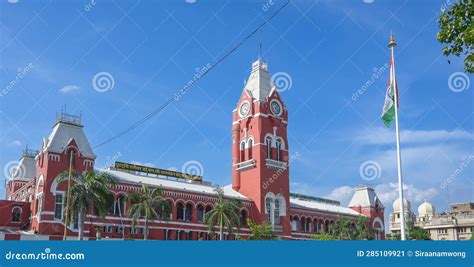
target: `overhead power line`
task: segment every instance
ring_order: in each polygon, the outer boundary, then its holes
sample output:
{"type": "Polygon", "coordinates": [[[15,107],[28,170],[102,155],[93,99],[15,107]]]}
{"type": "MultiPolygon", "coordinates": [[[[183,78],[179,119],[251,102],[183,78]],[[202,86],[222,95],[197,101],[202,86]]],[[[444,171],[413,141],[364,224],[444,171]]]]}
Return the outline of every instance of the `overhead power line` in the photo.
{"type": "MultiPolygon", "coordinates": [[[[216,67],[219,65],[231,55],[238,49],[247,41],[264,27],[268,23],[280,13],[292,0],[289,0],[253,31],[249,34],[237,44],[230,50],[222,56],[204,72],[200,75],[199,79],[195,79],[194,83],[189,84],[185,87],[187,91],[191,89],[197,81],[205,76],[216,67]]],[[[115,135],[94,146],[94,148],[100,147],[126,134],[139,127],[152,118],[168,107],[170,104],[179,99],[175,96],[180,94],[181,89],[171,97],[162,104],[142,118],[131,125],[122,131],[115,135]]]]}

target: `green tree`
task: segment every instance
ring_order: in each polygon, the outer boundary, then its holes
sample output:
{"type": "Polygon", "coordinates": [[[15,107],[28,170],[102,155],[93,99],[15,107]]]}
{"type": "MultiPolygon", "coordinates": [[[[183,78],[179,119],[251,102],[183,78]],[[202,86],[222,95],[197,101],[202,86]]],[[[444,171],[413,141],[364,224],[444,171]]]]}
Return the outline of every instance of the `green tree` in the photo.
{"type": "Polygon", "coordinates": [[[338,239],[334,236],[328,233],[320,233],[318,234],[314,234],[310,236],[310,239],[315,240],[334,240],[338,239]]]}
{"type": "Polygon", "coordinates": [[[247,220],[247,224],[249,225],[250,231],[250,235],[248,239],[251,240],[273,240],[277,238],[273,235],[273,230],[271,225],[266,222],[259,224],[254,223],[249,217],[247,220]]]}
{"type": "Polygon", "coordinates": [[[222,188],[216,188],[215,190],[217,194],[218,199],[213,208],[210,212],[206,214],[205,218],[205,222],[208,226],[211,233],[214,233],[214,228],[219,226],[220,240],[223,240],[223,230],[225,226],[229,234],[233,234],[233,226],[235,225],[240,230],[241,219],[239,210],[241,206],[240,202],[236,200],[229,200],[224,198],[224,194],[222,188]]]}
{"type": "Polygon", "coordinates": [[[129,216],[132,220],[134,226],[137,224],[140,218],[144,218],[145,221],[144,226],[144,240],[148,240],[149,228],[149,221],[156,219],[169,219],[168,214],[170,213],[171,209],[169,202],[165,200],[162,196],[162,190],[159,188],[151,188],[147,185],[143,183],[141,192],[133,192],[128,196],[128,200],[131,204],[129,211],[129,216]]]}
{"type": "Polygon", "coordinates": [[[407,239],[412,240],[431,240],[431,236],[429,232],[429,231],[417,226],[410,226],[408,227],[407,228],[407,239]]]}
{"type": "Polygon", "coordinates": [[[359,216],[355,222],[351,219],[343,217],[338,217],[337,222],[334,226],[332,231],[331,236],[339,240],[365,240],[372,239],[372,235],[367,218],[363,216],[359,216]]]}
{"type": "Polygon", "coordinates": [[[333,231],[332,235],[337,239],[341,240],[345,240],[354,239],[355,234],[355,230],[353,226],[352,227],[352,223],[349,219],[341,217],[338,217],[332,231],[333,231]]]}
{"type": "Polygon", "coordinates": [[[448,56],[453,55],[458,56],[465,55],[464,64],[465,71],[469,73],[474,73],[474,1],[470,0],[459,0],[459,2],[453,4],[449,10],[443,9],[438,21],[440,30],[437,35],[437,38],[439,42],[446,45],[443,49],[443,55],[448,56]]]}
{"type": "MultiPolygon", "coordinates": [[[[72,218],[77,218],[79,231],[78,237],[79,241],[83,239],[84,231],[84,220],[89,211],[93,208],[98,216],[104,216],[111,201],[109,191],[112,186],[116,184],[116,179],[111,175],[104,173],[97,173],[90,171],[86,172],[81,175],[74,171],[71,172],[71,182],[69,201],[65,200],[70,206],[66,205],[64,217],[68,216],[70,222],[72,218]]],[[[69,174],[67,170],[66,172],[61,173],[58,179],[58,184],[68,180],[69,174]]]]}
{"type": "Polygon", "coordinates": [[[353,239],[360,240],[369,240],[373,238],[373,234],[371,229],[369,226],[369,222],[368,218],[363,216],[359,216],[357,220],[354,234],[353,239]]]}
{"type": "Polygon", "coordinates": [[[471,237],[470,240],[474,240],[474,233],[472,235],[471,233],[471,237]]]}

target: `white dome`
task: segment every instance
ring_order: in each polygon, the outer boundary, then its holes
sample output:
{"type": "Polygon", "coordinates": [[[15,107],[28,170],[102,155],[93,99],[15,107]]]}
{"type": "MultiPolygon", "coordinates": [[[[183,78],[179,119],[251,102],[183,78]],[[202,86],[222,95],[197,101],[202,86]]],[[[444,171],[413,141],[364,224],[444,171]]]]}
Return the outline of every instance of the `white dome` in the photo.
{"type": "MultiPolygon", "coordinates": [[[[399,198],[393,202],[393,208],[394,212],[400,212],[400,200],[399,198]]],[[[411,210],[411,202],[404,198],[404,212],[412,211],[411,210]]]]}
{"type": "Polygon", "coordinates": [[[434,216],[435,212],[435,210],[434,206],[425,200],[425,202],[421,204],[418,208],[418,211],[419,217],[425,217],[426,215],[430,216],[434,216]]]}

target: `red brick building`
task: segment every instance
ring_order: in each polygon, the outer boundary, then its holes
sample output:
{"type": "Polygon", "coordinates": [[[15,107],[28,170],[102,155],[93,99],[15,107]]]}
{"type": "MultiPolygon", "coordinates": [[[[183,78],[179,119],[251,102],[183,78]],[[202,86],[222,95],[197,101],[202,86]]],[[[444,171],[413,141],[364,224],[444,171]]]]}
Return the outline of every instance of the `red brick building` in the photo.
{"type": "MultiPolygon", "coordinates": [[[[99,231],[101,238],[126,238],[143,239],[143,220],[137,227],[132,227],[131,220],[127,217],[129,206],[125,199],[130,192],[140,191],[142,184],[164,188],[164,196],[173,208],[168,220],[153,220],[150,224],[149,238],[166,240],[213,239],[204,223],[205,216],[213,207],[216,197],[214,187],[207,181],[196,182],[184,179],[173,179],[158,175],[119,169],[111,167],[101,170],[95,168],[95,155],[89,143],[79,117],[62,113],[57,119],[49,136],[43,139],[40,151],[25,151],[8,183],[7,201],[0,201],[0,239],[61,239],[64,229],[63,218],[64,214],[66,183],[58,184],[57,180],[60,173],[68,169],[69,156],[73,151],[73,168],[77,171],[103,171],[116,177],[119,182],[112,190],[114,204],[105,218],[89,215],[85,219],[85,238],[94,240],[99,231]]],[[[357,188],[349,207],[343,207],[336,201],[290,193],[290,162],[300,155],[290,153],[287,135],[288,110],[272,82],[266,63],[259,60],[253,63],[250,76],[233,113],[232,134],[232,184],[222,188],[226,198],[239,200],[242,204],[241,214],[244,225],[237,233],[244,238],[250,233],[245,223],[247,217],[258,223],[266,221],[272,225],[275,234],[283,239],[307,239],[312,234],[330,230],[341,216],[356,221],[359,215],[368,217],[376,239],[384,239],[384,208],[373,189],[363,186],[357,188]]],[[[77,236],[77,222],[73,221],[67,228],[69,238],[77,236]]],[[[225,233],[227,239],[235,238],[225,233]]]]}

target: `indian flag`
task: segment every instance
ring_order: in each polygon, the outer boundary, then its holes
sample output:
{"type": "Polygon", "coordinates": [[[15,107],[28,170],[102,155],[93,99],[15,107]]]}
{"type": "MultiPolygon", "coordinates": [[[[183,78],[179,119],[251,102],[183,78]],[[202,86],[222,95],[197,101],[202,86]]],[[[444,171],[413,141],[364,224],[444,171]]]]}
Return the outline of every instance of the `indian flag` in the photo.
{"type": "Polygon", "coordinates": [[[393,57],[391,57],[390,64],[390,77],[388,83],[388,87],[386,92],[384,105],[383,108],[383,112],[381,117],[387,127],[391,127],[390,126],[393,121],[395,117],[395,95],[397,95],[397,103],[398,101],[398,89],[396,84],[394,68],[393,57]]]}

